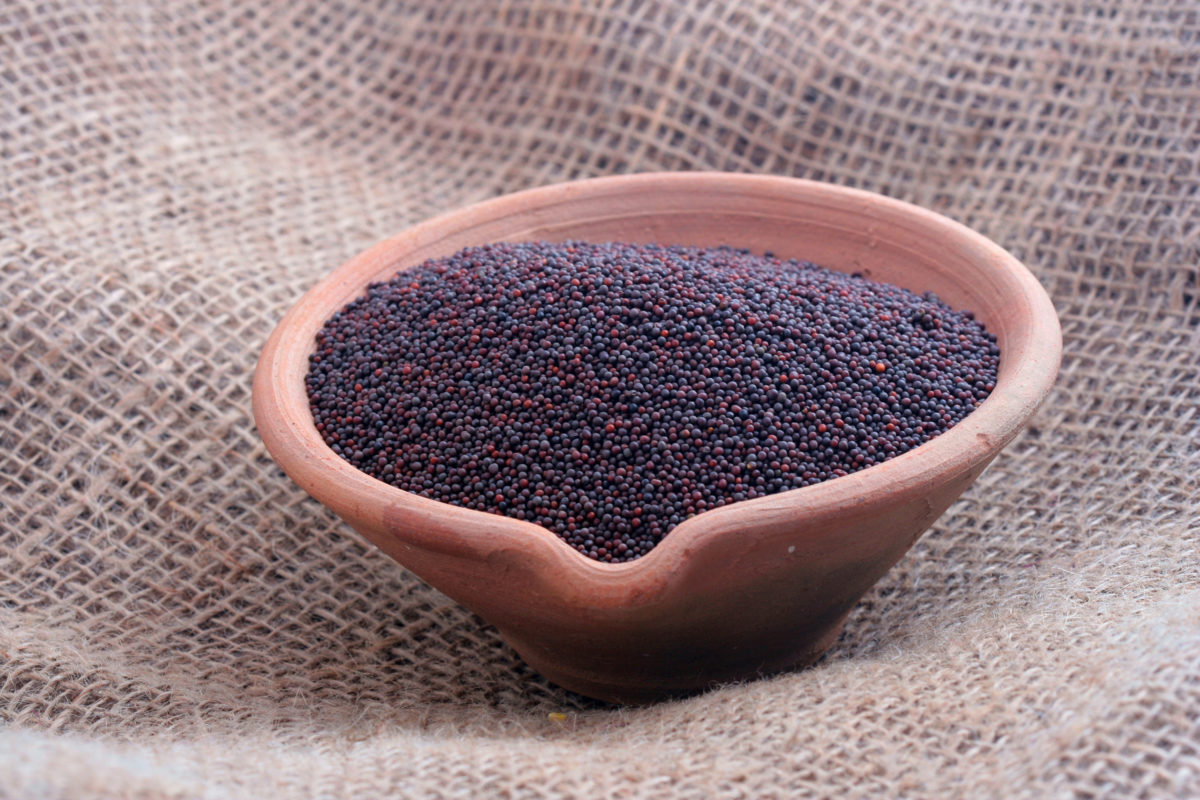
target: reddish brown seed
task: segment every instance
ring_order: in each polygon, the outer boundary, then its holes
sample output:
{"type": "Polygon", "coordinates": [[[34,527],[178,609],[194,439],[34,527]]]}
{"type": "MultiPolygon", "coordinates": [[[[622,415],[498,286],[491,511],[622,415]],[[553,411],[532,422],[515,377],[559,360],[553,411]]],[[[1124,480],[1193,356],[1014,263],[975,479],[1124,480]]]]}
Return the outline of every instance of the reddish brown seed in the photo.
{"type": "Polygon", "coordinates": [[[903,453],[951,427],[977,406],[995,386],[999,356],[994,339],[970,315],[954,312],[936,299],[799,262],[759,257],[742,250],[574,242],[503,244],[472,248],[406,271],[335,314],[319,334],[306,383],[317,429],[335,452],[380,481],[438,500],[533,521],[552,530],[583,554],[606,561],[628,561],[646,553],[681,520],[708,509],[845,475],[903,453]]]}

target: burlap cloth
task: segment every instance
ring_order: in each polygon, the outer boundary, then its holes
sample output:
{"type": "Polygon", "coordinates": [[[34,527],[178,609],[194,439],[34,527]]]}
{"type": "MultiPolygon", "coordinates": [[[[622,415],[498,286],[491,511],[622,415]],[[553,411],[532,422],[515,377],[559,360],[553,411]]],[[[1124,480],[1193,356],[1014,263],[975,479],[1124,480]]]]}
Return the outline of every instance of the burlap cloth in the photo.
{"type": "Polygon", "coordinates": [[[1194,2],[1050,4],[809,0],[802,3],[440,3],[28,2],[0,1],[0,492],[0,795],[7,797],[510,797],[975,796],[1124,798],[1200,796],[1200,9],[1194,2]],[[383,557],[284,477],[260,444],[249,413],[251,369],[269,331],[307,286],[360,249],[430,215],[511,190],[602,173],[699,168],[792,174],[862,187],[932,207],[982,231],[1022,258],[1047,286],[1062,316],[1066,353],[1058,388],[1034,423],[860,605],[835,649],[815,668],[648,708],[613,709],[566,693],[530,672],[486,625],[383,557]]]}

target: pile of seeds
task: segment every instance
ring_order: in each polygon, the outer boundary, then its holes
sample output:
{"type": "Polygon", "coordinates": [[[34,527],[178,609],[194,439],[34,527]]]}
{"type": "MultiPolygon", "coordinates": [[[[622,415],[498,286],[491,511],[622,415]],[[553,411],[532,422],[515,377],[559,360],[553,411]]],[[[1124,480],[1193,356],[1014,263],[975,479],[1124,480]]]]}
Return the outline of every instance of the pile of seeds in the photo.
{"type": "Polygon", "coordinates": [[[954,312],[935,298],[799,262],[749,254],[746,250],[645,245],[536,242],[475,247],[400,273],[332,317],[319,334],[306,385],[317,428],[328,444],[354,466],[383,481],[432,499],[537,522],[589,557],[622,562],[644,555],[678,523],[705,510],[846,475],[912,449],[959,422],[993,390],[1000,356],[994,339],[969,313],[954,312]]]}

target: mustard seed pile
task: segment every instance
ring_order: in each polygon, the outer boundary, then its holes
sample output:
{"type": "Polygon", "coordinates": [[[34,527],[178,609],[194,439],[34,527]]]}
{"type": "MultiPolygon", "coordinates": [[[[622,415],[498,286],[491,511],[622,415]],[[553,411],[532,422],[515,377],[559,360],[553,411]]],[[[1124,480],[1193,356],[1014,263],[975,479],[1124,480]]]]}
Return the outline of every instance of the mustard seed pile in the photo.
{"type": "Polygon", "coordinates": [[[317,428],[331,448],[364,473],[431,499],[539,523],[588,556],[603,561],[628,561],[644,555],[680,522],[705,510],[842,476],[910,450],[960,422],[993,390],[1000,356],[993,337],[969,313],[955,312],[935,298],[797,261],[753,255],[745,249],[539,242],[475,247],[397,274],[333,316],[318,336],[306,385],[317,428]]]}

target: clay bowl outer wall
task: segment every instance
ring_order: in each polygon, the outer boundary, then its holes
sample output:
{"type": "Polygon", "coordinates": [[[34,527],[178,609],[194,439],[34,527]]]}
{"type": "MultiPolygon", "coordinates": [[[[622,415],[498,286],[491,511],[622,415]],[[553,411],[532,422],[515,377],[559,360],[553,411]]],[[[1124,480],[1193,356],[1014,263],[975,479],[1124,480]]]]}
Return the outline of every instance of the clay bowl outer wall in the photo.
{"type": "Polygon", "coordinates": [[[1012,256],[978,234],[933,212],[864,192],[794,179],[714,173],[671,173],[602,178],[521,192],[448,214],[403,232],[350,260],[307,293],[274,331],[260,358],[254,385],[254,412],[264,443],[291,478],[396,560],[494,625],[533,667],[561,685],[585,694],[619,702],[642,702],[810,663],[833,642],[850,608],[976,478],[1033,413],[1054,382],[1062,341],[1054,309],[1041,286],[1012,256]],[[351,467],[324,444],[313,425],[304,388],[307,360],[322,322],[376,281],[385,280],[401,269],[477,244],[534,239],[649,242],[750,247],[938,295],[953,307],[972,310],[997,336],[1002,353],[998,386],[983,405],[950,431],[895,459],[833,481],[711,510],[681,523],[658,547],[637,561],[613,565],[586,559],[541,526],[428,500],[384,484],[351,467]]]}

